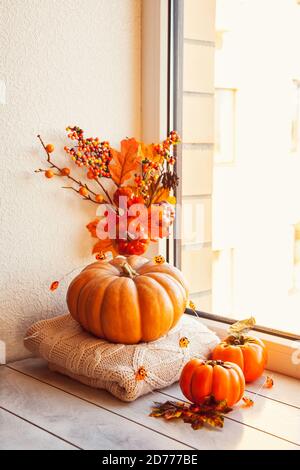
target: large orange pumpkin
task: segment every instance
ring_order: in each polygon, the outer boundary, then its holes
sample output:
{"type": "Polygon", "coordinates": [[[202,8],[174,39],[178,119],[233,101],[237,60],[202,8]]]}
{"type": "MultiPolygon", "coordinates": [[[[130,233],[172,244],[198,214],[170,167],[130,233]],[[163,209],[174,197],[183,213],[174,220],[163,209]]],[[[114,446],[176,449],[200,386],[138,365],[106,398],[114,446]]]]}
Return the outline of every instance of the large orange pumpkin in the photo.
{"type": "Polygon", "coordinates": [[[262,375],[266,366],[267,360],[267,350],[265,344],[258,338],[242,334],[240,335],[230,335],[223,341],[217,345],[213,352],[212,359],[217,360],[228,361],[236,363],[242,370],[244,374],[246,382],[250,382],[254,381],[262,375]]]}
{"type": "Polygon", "coordinates": [[[116,343],[133,344],[143,341],[147,342],[155,340],[165,334],[174,327],[185,310],[188,296],[188,290],[182,274],[178,269],[165,262],[160,265],[143,257],[134,255],[127,257],[119,256],[109,261],[105,260],[96,262],[86,267],[70,284],[67,295],[67,303],[71,314],[82,326],[86,330],[98,337],[116,343]]]}
{"type": "Polygon", "coordinates": [[[183,393],[187,399],[196,404],[201,405],[208,397],[212,397],[217,401],[221,401],[226,400],[228,406],[231,407],[241,399],[244,393],[245,385],[245,381],[242,370],[236,364],[228,362],[210,360],[206,361],[197,359],[193,359],[184,366],[180,379],[180,386],[183,393]]]}

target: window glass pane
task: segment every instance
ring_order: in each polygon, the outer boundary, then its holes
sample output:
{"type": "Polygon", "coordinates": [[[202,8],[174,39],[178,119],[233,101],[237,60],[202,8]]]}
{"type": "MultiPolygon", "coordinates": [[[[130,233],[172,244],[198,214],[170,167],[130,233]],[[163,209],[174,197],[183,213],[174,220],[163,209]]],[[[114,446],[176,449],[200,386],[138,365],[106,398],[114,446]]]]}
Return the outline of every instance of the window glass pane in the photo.
{"type": "Polygon", "coordinates": [[[215,123],[214,142],[214,159],[215,163],[233,163],[235,158],[235,98],[236,90],[232,89],[219,88],[215,88],[215,118],[214,125],[215,123]]]}
{"type": "Polygon", "coordinates": [[[183,120],[182,183],[183,213],[185,233],[182,239],[181,266],[191,285],[191,296],[198,308],[213,313],[240,319],[253,314],[260,325],[300,334],[300,75],[300,4],[294,0],[184,0],[183,120]],[[194,21],[199,16],[206,19],[206,23],[194,21]]]}

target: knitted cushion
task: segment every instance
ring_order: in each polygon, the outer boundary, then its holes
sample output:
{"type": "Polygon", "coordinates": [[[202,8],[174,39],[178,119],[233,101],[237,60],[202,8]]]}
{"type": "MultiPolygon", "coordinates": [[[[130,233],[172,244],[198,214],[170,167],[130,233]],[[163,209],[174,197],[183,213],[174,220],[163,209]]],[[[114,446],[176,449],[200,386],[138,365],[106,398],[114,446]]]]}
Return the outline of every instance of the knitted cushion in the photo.
{"type": "Polygon", "coordinates": [[[84,331],[81,326],[68,314],[40,321],[32,325],[28,331],[24,342],[26,347],[36,355],[40,356],[48,361],[50,369],[59,372],[90,386],[107,390],[123,401],[131,401],[144,394],[170,385],[179,379],[182,368],[191,357],[206,358],[219,341],[216,335],[212,332],[197,319],[189,315],[184,315],[179,323],[165,336],[153,342],[133,345],[113,344],[95,337],[84,331]]]}

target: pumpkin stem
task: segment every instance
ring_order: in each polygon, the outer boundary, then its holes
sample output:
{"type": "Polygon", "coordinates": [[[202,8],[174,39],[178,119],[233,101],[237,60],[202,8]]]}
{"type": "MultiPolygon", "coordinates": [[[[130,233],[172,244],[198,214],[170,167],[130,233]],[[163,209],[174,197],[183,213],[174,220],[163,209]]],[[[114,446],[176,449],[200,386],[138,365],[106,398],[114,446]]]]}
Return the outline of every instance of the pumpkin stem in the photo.
{"type": "Polygon", "coordinates": [[[206,361],[207,366],[208,365],[211,365],[213,367],[217,365],[219,365],[223,366],[224,365],[224,361],[220,360],[210,360],[206,361]]]}
{"type": "Polygon", "coordinates": [[[240,334],[237,334],[233,335],[229,335],[231,336],[227,337],[226,342],[227,344],[239,346],[237,345],[243,345],[246,341],[247,338],[244,335],[240,334]]]}
{"type": "Polygon", "coordinates": [[[131,267],[129,263],[125,262],[120,266],[123,272],[122,275],[128,277],[132,279],[139,274],[131,267]]]}

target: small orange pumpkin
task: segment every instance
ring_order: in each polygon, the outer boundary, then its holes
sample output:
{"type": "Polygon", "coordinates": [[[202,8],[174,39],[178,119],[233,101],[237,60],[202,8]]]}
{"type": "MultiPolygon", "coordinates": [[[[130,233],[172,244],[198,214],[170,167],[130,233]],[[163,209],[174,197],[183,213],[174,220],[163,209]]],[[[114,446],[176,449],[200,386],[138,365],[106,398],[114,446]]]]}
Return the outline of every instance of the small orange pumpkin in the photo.
{"type": "Polygon", "coordinates": [[[255,326],[255,319],[252,317],[247,319],[238,321],[229,327],[229,336],[223,341],[217,345],[212,354],[212,359],[215,360],[229,361],[237,364],[242,370],[244,374],[246,382],[252,382],[259,378],[263,373],[267,363],[267,349],[264,343],[260,339],[246,334],[255,326]]]}
{"type": "Polygon", "coordinates": [[[206,401],[209,397],[213,397],[217,402],[225,400],[230,408],[241,399],[244,393],[245,387],[245,381],[242,370],[236,364],[228,362],[210,360],[206,361],[195,359],[191,359],[185,366],[182,371],[180,379],[180,385],[182,392],[188,400],[195,404],[200,405],[206,401]]]}
{"type": "Polygon", "coordinates": [[[118,256],[110,261],[106,260],[93,263],[88,266],[71,282],[67,294],[67,302],[70,313],[82,326],[86,330],[98,337],[115,343],[134,344],[143,341],[147,342],[155,340],[167,333],[170,329],[174,327],[185,310],[188,297],[188,290],[182,274],[178,269],[166,263],[159,265],[141,256],[132,255],[128,257],[118,256]]]}
{"type": "Polygon", "coordinates": [[[267,361],[267,350],[265,344],[258,338],[246,335],[234,336],[229,336],[223,341],[217,345],[213,352],[212,357],[215,360],[229,361],[237,364],[242,370],[244,374],[246,382],[252,382],[259,378],[263,374],[267,361]]]}

